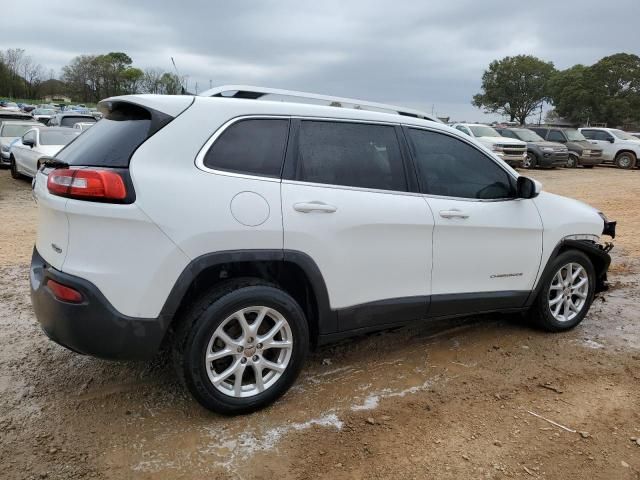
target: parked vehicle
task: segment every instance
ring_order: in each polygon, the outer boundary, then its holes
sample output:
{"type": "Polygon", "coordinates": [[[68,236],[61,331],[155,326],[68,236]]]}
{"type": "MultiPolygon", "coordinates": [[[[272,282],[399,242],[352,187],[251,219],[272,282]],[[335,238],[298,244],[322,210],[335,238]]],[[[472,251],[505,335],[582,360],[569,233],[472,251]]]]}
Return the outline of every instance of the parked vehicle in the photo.
{"type": "Polygon", "coordinates": [[[525,142],[512,138],[504,137],[493,128],[486,125],[478,124],[467,124],[460,123],[454,124],[454,128],[474,138],[491,150],[494,154],[498,156],[511,166],[516,168],[521,166],[526,157],[527,146],[525,142]]]}
{"type": "Polygon", "coordinates": [[[10,165],[12,177],[17,179],[23,176],[34,177],[37,171],[39,164],[39,160],[44,157],[48,157],[56,155],[62,148],[81,133],[77,130],[59,127],[55,128],[51,128],[42,126],[35,126],[27,131],[21,138],[20,141],[12,145],[10,152],[10,165]]]}
{"type": "Polygon", "coordinates": [[[640,132],[627,132],[631,135],[639,139],[640,139],[640,132]]]}
{"type": "Polygon", "coordinates": [[[17,137],[7,143],[2,145],[0,149],[0,153],[1,163],[3,165],[10,166],[10,154],[12,146],[21,140],[21,138],[17,137]]]}
{"type": "Polygon", "coordinates": [[[602,157],[603,163],[613,163],[619,168],[627,169],[635,167],[638,156],[640,156],[640,140],[632,135],[618,129],[593,127],[587,127],[578,129],[585,137],[598,147],[602,149],[602,157]]]}
{"type": "Polygon", "coordinates": [[[571,128],[549,127],[528,127],[539,135],[545,140],[565,144],[569,150],[568,155],[567,166],[573,168],[580,166],[587,168],[592,168],[596,165],[602,162],[602,150],[588,141],[577,129],[571,128]]]}
{"type": "Polygon", "coordinates": [[[96,123],[83,122],[79,122],[74,125],[74,129],[76,129],[80,131],[81,132],[86,130],[95,124],[96,123]]]}
{"type": "Polygon", "coordinates": [[[34,118],[30,115],[32,114],[16,111],[8,110],[4,110],[0,109],[0,123],[9,120],[31,120],[34,118]]]}
{"type": "Polygon", "coordinates": [[[27,131],[37,125],[34,121],[3,121],[0,125],[0,164],[9,165],[9,151],[8,146],[15,138],[20,137],[27,131]]]}
{"type": "Polygon", "coordinates": [[[21,110],[19,106],[16,103],[12,102],[3,102],[0,106],[0,110],[4,110],[11,111],[20,112],[21,110]]]}
{"type": "Polygon", "coordinates": [[[56,113],[55,109],[45,108],[36,108],[32,113],[34,119],[43,124],[47,124],[49,121],[56,113]]]}
{"type": "Polygon", "coordinates": [[[527,142],[527,153],[522,165],[524,168],[531,169],[536,167],[549,168],[553,168],[557,166],[566,166],[568,158],[568,150],[566,146],[560,143],[546,141],[536,133],[526,128],[495,128],[502,136],[516,139],[527,142]]]}
{"type": "Polygon", "coordinates": [[[229,86],[212,89],[199,96],[132,95],[107,99],[100,104],[106,116],[42,166],[33,184],[39,210],[38,233],[30,270],[32,303],[37,317],[48,337],[75,351],[109,359],[151,358],[164,340],[171,347],[179,376],[202,406],[226,414],[249,412],[273,402],[291,386],[300,371],[310,346],[407,322],[495,311],[526,312],[546,331],[565,331],[583,321],[596,292],[605,289],[610,247],[599,244],[600,234],[615,236],[615,223],[581,202],[542,192],[540,183],[517,174],[474,139],[422,112],[356,100],[254,87],[229,86]],[[358,105],[358,109],[309,104],[309,100],[358,105]],[[280,95],[287,101],[260,101],[280,95]]]}
{"type": "Polygon", "coordinates": [[[92,115],[88,115],[77,113],[72,111],[70,112],[63,112],[55,114],[49,121],[47,125],[50,126],[56,126],[73,128],[76,123],[94,123],[97,121],[92,115]]]}

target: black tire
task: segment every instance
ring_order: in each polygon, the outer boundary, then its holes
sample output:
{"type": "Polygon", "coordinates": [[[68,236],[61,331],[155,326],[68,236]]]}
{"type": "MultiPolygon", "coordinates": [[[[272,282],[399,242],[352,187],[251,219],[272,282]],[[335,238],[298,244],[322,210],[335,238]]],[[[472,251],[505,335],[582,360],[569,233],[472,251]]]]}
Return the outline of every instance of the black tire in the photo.
{"type": "Polygon", "coordinates": [[[238,279],[224,282],[205,294],[188,309],[180,319],[173,347],[173,355],[175,367],[182,382],[201,405],[210,410],[225,415],[233,415],[253,412],[270,404],[283,395],[292,385],[303,367],[309,348],[309,328],[303,311],[296,301],[287,293],[276,286],[257,279],[238,279]],[[250,397],[239,398],[228,395],[218,390],[208,377],[206,364],[204,360],[209,341],[219,325],[228,317],[242,308],[256,305],[265,306],[275,309],[285,317],[292,331],[293,345],[290,360],[281,376],[273,385],[262,392],[250,397]]]}
{"type": "Polygon", "coordinates": [[[17,167],[15,163],[15,159],[12,155],[10,158],[10,169],[11,177],[14,179],[21,179],[22,175],[18,172],[17,167]]]}
{"type": "Polygon", "coordinates": [[[637,159],[635,155],[631,152],[621,152],[616,155],[614,162],[617,168],[626,169],[633,168],[636,164],[637,159]]]}
{"type": "Polygon", "coordinates": [[[573,155],[570,154],[567,159],[567,162],[566,167],[569,168],[577,168],[578,164],[579,164],[579,160],[577,156],[573,155]]]}
{"type": "Polygon", "coordinates": [[[530,312],[531,319],[540,328],[550,332],[559,332],[569,330],[578,325],[584,318],[588,312],[594,297],[595,289],[596,276],[594,267],[590,259],[583,253],[577,250],[567,250],[559,255],[552,261],[548,277],[544,279],[539,293],[530,312]],[[579,313],[571,320],[559,321],[553,316],[549,302],[550,289],[554,277],[561,268],[570,263],[577,263],[585,269],[588,279],[588,292],[583,306],[579,313]]]}
{"type": "Polygon", "coordinates": [[[525,160],[523,160],[522,165],[523,168],[528,169],[534,169],[538,164],[538,160],[536,155],[532,152],[527,152],[525,160]]]}

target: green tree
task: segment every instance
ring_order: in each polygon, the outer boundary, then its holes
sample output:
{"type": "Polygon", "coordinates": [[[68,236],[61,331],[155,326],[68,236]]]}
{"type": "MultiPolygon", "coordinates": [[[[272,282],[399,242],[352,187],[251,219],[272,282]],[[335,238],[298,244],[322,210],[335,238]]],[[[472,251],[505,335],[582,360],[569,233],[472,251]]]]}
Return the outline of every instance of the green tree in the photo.
{"type": "Polygon", "coordinates": [[[589,68],[579,64],[565,70],[554,73],[548,84],[548,91],[551,103],[553,103],[556,113],[560,116],[575,122],[585,123],[590,119],[594,119],[594,103],[592,87],[593,81],[589,68]]]}
{"type": "Polygon", "coordinates": [[[541,104],[547,97],[547,82],[555,71],[553,64],[529,55],[518,55],[493,61],[482,77],[482,92],[473,96],[472,104],[488,113],[497,113],[508,116],[511,121],[517,120],[523,125],[528,116],[538,109],[541,104]]]}

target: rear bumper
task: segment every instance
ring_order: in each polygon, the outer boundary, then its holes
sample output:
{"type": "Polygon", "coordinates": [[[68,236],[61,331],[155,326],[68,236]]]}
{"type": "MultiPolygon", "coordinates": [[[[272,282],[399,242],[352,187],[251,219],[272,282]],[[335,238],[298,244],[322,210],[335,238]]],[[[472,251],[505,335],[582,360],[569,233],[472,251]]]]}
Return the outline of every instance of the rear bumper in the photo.
{"type": "Polygon", "coordinates": [[[129,317],[121,314],[113,307],[95,285],[83,279],[59,271],[48,265],[34,247],[30,271],[31,300],[37,320],[48,337],[57,343],[76,352],[107,359],[148,359],[153,357],[159,348],[165,333],[167,323],[160,319],[146,319],[129,317]],[[83,301],[77,304],[58,300],[46,285],[48,278],[79,291],[83,296],[83,301]]]}

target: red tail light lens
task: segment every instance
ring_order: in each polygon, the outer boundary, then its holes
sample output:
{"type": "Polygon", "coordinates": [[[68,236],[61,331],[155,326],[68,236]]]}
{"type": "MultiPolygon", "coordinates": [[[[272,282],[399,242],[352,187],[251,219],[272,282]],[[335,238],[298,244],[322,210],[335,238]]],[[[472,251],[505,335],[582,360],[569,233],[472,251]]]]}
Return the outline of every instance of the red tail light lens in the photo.
{"type": "Polygon", "coordinates": [[[67,286],[61,284],[53,280],[49,279],[47,282],[47,286],[52,292],[57,299],[63,301],[73,303],[81,303],[83,299],[82,294],[74,289],[67,286]]]}
{"type": "Polygon", "coordinates": [[[50,193],[61,196],[82,199],[107,200],[121,201],[127,198],[127,189],[124,181],[121,175],[115,171],[96,169],[56,169],[49,173],[47,183],[47,187],[50,193]]]}

